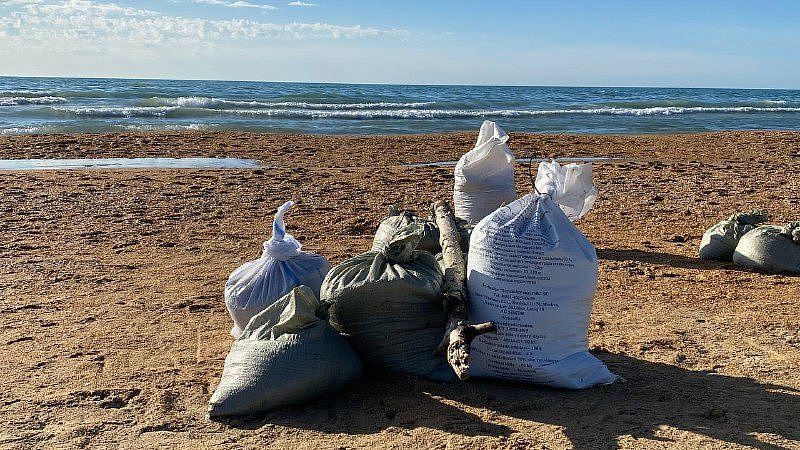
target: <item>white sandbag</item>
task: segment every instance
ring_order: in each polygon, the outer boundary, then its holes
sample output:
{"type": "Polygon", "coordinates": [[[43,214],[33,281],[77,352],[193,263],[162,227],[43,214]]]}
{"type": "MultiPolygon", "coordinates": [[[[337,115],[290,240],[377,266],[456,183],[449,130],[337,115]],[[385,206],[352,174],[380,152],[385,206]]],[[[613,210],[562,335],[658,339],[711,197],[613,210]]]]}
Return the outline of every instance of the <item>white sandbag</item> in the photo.
{"type": "Polygon", "coordinates": [[[593,182],[592,164],[577,164],[573,163],[563,166],[554,160],[549,162],[540,162],[535,183],[536,188],[540,193],[547,194],[558,204],[560,208],[572,222],[582,217],[592,208],[597,197],[598,192],[593,182]]]}
{"type": "MultiPolygon", "coordinates": [[[[612,383],[617,377],[609,371],[603,363],[588,352],[587,332],[597,280],[598,266],[595,249],[551,197],[570,198],[563,189],[570,183],[559,184],[552,180],[537,187],[543,194],[529,194],[494,212],[478,223],[472,233],[467,270],[468,309],[470,322],[495,321],[499,333],[482,335],[472,342],[470,375],[539,383],[556,387],[579,389],[595,385],[612,383]]],[[[583,208],[577,198],[570,200],[569,209],[578,217],[583,214],[589,199],[583,199],[583,208]]]]}
{"type": "Polygon", "coordinates": [[[302,285],[309,286],[318,297],[321,285],[331,266],[323,257],[315,254],[301,251],[301,244],[290,234],[286,233],[283,217],[287,210],[295,204],[289,200],[278,209],[273,222],[273,237],[264,243],[262,256],[258,259],[244,264],[232,272],[227,281],[225,288],[225,299],[227,308],[234,322],[231,334],[234,338],[238,337],[242,329],[250,319],[297,286],[302,285]]]}
{"type": "Polygon", "coordinates": [[[510,137],[492,121],[483,121],[475,147],[460,158],[455,168],[454,199],[455,215],[474,225],[504,203],[509,203],[517,199],[514,181],[514,168],[515,158],[506,143],[510,137]]]}
{"type": "Polygon", "coordinates": [[[719,222],[710,228],[703,234],[699,248],[699,258],[708,260],[731,261],[735,250],[741,238],[746,234],[754,229],[760,224],[769,220],[765,211],[758,210],[747,212],[742,212],[734,214],[725,220],[719,222]]]}
{"type": "Polygon", "coordinates": [[[732,258],[734,263],[740,266],[771,273],[800,273],[800,222],[794,222],[782,227],[771,225],[760,226],[746,233],[739,241],[732,258]]]}
{"type": "Polygon", "coordinates": [[[342,387],[360,376],[362,367],[357,355],[344,338],[332,329],[325,318],[325,310],[309,287],[301,286],[294,289],[252,318],[235,341],[226,359],[221,379],[209,402],[209,417],[252,414],[287,405],[299,404],[342,387]]]}

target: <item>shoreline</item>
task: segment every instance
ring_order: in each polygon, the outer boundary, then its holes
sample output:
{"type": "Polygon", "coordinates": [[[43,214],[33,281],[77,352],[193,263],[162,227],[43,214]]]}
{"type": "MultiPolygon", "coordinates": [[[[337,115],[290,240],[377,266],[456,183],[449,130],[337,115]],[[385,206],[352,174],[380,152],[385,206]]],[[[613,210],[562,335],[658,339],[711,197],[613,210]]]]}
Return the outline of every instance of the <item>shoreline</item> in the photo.
{"type": "MultiPolygon", "coordinates": [[[[217,131],[149,131],[145,132],[85,134],[55,134],[0,136],[0,159],[41,159],[187,157],[231,157],[258,160],[269,166],[304,167],[329,167],[333,161],[343,163],[342,167],[369,167],[457,160],[464,153],[471,149],[477,135],[476,131],[440,133],[373,135],[329,135],[217,131]]],[[[566,134],[510,133],[509,146],[518,158],[598,157],[647,159],[661,161],[702,160],[715,161],[752,159],[790,161],[800,158],[800,131],[771,130],[767,131],[729,131],[671,134],[566,134]]]]}

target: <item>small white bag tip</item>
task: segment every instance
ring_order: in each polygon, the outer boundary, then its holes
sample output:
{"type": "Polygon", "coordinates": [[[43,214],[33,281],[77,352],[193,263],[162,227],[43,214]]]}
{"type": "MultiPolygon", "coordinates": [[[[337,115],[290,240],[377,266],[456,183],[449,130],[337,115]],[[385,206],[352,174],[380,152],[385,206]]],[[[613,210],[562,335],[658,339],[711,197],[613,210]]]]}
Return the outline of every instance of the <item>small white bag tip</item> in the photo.
{"type": "Polygon", "coordinates": [[[587,214],[594,204],[599,193],[593,183],[593,174],[591,164],[580,164],[572,163],[562,166],[555,160],[541,162],[538,169],[535,184],[537,192],[548,195],[556,202],[571,221],[575,221],[587,214]]]}
{"type": "Polygon", "coordinates": [[[476,147],[483,144],[488,141],[493,139],[498,143],[506,143],[509,139],[508,135],[496,122],[485,120],[481,125],[478,139],[476,143],[476,147]]]}

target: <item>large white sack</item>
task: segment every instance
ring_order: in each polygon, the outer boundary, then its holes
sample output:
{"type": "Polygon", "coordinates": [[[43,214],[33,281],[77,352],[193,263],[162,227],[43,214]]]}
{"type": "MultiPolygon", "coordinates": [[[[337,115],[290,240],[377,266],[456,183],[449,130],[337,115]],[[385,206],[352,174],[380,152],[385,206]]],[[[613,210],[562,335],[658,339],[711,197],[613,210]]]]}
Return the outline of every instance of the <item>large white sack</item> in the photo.
{"type": "MultiPolygon", "coordinates": [[[[467,269],[469,302],[469,320],[474,323],[493,321],[498,325],[498,333],[479,336],[472,344],[470,371],[471,376],[497,378],[538,383],[556,387],[579,389],[595,385],[612,383],[617,377],[609,371],[603,363],[588,352],[587,332],[597,280],[598,266],[595,249],[574,225],[552,197],[573,199],[573,194],[561,188],[577,184],[541,183],[538,189],[545,194],[529,194],[494,212],[478,223],[472,233],[467,269]]],[[[568,210],[585,212],[577,199],[569,202],[568,210]]]]}
{"type": "Polygon", "coordinates": [[[362,368],[360,360],[344,338],[331,328],[327,320],[324,308],[308,286],[299,286],[258,314],[245,326],[240,337],[235,340],[226,359],[221,379],[209,402],[209,417],[251,414],[287,405],[299,404],[321,395],[338,389],[361,375],[362,368]]]}
{"type": "Polygon", "coordinates": [[[309,286],[318,298],[323,279],[332,266],[322,256],[301,251],[301,244],[290,234],[286,233],[283,216],[290,207],[294,206],[294,202],[288,201],[278,209],[273,222],[273,237],[264,243],[262,256],[258,259],[244,264],[232,272],[227,281],[225,288],[225,299],[227,308],[234,322],[231,334],[234,338],[238,337],[241,331],[251,318],[299,285],[309,286]]]}
{"type": "Polygon", "coordinates": [[[514,181],[514,168],[515,158],[506,143],[510,137],[492,121],[483,121],[475,147],[460,158],[455,168],[454,199],[455,215],[474,225],[502,204],[512,202],[517,198],[514,181]]]}

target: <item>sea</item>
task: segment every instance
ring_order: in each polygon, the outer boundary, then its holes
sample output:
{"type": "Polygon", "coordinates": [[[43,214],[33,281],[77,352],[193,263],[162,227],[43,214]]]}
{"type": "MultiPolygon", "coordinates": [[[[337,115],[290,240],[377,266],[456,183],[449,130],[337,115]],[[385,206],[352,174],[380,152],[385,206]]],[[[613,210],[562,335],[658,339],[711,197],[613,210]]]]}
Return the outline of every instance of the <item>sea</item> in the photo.
{"type": "Polygon", "coordinates": [[[167,130],[236,130],[322,134],[398,134],[477,130],[483,120],[496,120],[506,131],[555,133],[607,133],[611,134],[674,133],[726,130],[800,129],[800,90],[689,88],[420,85],[301,83],[136,79],[104,79],[0,77],[0,134],[74,133],[167,130]]]}

